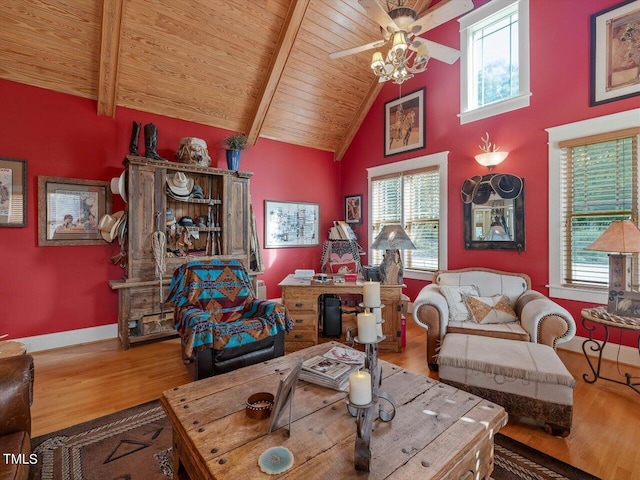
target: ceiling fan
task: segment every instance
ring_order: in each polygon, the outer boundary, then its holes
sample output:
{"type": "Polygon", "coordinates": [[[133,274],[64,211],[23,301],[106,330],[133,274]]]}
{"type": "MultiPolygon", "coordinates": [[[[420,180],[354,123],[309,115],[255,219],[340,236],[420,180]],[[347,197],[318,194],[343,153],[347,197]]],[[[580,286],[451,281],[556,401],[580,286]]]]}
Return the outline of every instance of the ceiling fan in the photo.
{"type": "Polygon", "coordinates": [[[359,4],[364,8],[368,16],[380,25],[383,39],[363,45],[332,53],[328,57],[335,59],[373,49],[380,48],[387,44],[391,45],[385,59],[379,51],[373,54],[371,67],[381,83],[392,79],[395,83],[400,84],[425,70],[429,59],[433,58],[453,65],[461,53],[456,49],[421,38],[418,35],[436,27],[469,11],[474,8],[472,0],[444,0],[427,10],[421,18],[414,9],[406,6],[406,0],[387,1],[388,12],[377,0],[358,0],[359,4]]]}

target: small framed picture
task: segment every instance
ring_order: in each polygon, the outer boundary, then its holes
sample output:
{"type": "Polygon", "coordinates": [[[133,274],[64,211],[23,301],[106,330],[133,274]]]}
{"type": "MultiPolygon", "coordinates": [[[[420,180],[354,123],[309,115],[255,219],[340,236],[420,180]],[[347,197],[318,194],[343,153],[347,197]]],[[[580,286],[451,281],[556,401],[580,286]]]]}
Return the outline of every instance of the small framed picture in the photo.
{"type": "Polygon", "coordinates": [[[617,290],[610,290],[609,295],[607,309],[608,313],[613,313],[617,315],[628,317],[640,317],[640,292],[617,290]]]}
{"type": "Polygon", "coordinates": [[[396,99],[385,103],[384,128],[384,137],[385,144],[384,155],[385,157],[396,154],[424,148],[426,143],[425,140],[425,87],[396,99]]]}
{"type": "Polygon", "coordinates": [[[362,223],[362,195],[354,195],[350,196],[345,196],[345,222],[349,224],[358,224],[362,223]]]}
{"type": "Polygon", "coordinates": [[[108,181],[102,181],[39,176],[38,181],[38,246],[86,245],[102,245],[106,243],[98,227],[101,217],[111,211],[111,193],[108,181]]]}
{"type": "Polygon", "coordinates": [[[591,15],[591,85],[590,106],[593,106],[635,96],[640,94],[640,0],[626,0],[621,3],[591,15]]]}
{"type": "Polygon", "coordinates": [[[27,171],[26,160],[7,158],[0,158],[0,227],[27,227],[27,171]]]}

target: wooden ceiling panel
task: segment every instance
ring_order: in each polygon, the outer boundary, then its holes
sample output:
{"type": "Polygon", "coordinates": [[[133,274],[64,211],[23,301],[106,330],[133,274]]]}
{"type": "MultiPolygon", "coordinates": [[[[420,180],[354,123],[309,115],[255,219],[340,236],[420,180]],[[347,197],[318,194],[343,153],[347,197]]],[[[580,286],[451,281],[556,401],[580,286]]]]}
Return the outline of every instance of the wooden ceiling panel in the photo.
{"type": "Polygon", "coordinates": [[[96,98],[98,73],[97,69],[100,43],[101,3],[82,0],[37,1],[11,0],[4,0],[0,12],[0,75],[4,78],[11,80],[78,96],[96,98]]]}
{"type": "Polygon", "coordinates": [[[253,4],[244,10],[228,2],[193,2],[188,10],[179,2],[167,1],[152,8],[146,0],[131,0],[127,3],[123,29],[120,62],[118,104],[146,110],[161,113],[166,107],[173,116],[232,130],[242,130],[249,120],[249,115],[260,92],[260,87],[269,65],[282,23],[281,8],[268,11],[253,4]],[[260,25],[249,32],[239,27],[240,21],[252,21],[252,17],[260,25]],[[242,45],[242,49],[224,47],[242,45]]]}
{"type": "Polygon", "coordinates": [[[339,63],[329,59],[329,52],[352,46],[346,42],[367,43],[376,40],[375,33],[357,32],[359,22],[375,25],[360,12],[356,2],[352,5],[336,0],[316,0],[311,3],[301,27],[301,32],[293,47],[274,99],[274,106],[267,116],[263,129],[264,136],[275,137],[280,136],[287,141],[334,151],[339,149],[345,132],[352,126],[353,120],[370,91],[371,73],[368,66],[368,54],[366,62],[358,63],[351,58],[339,63]],[[307,141],[301,138],[296,129],[308,129],[307,141]],[[324,133],[320,136],[314,129],[324,133]]]}
{"type": "MultiPolygon", "coordinates": [[[[382,38],[380,28],[355,0],[5,0],[0,11],[0,77],[11,80],[97,100],[97,114],[115,115],[117,105],[246,133],[253,144],[260,136],[335,152],[337,160],[341,158],[381,88],[370,68],[371,50],[333,60],[328,57],[330,53],[366,44],[382,38]]],[[[431,0],[409,0],[408,5],[422,14],[431,0]]],[[[378,0],[385,9],[387,2],[378,0]]]]}

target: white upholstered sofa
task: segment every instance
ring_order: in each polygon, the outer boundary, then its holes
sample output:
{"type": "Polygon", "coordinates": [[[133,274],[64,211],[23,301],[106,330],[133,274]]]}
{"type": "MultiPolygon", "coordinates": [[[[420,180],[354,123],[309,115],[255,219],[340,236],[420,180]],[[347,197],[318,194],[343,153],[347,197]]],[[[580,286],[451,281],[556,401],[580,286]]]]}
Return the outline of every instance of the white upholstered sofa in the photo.
{"type": "Polygon", "coordinates": [[[568,311],[541,293],[531,289],[531,282],[528,275],[481,268],[460,269],[435,272],[433,282],[423,288],[414,301],[413,316],[417,324],[427,330],[426,352],[429,368],[437,372],[437,353],[444,336],[449,333],[475,334],[545,344],[555,348],[557,344],[569,341],[575,336],[576,329],[574,319],[568,311]],[[512,314],[516,315],[512,318],[507,318],[512,314]]]}

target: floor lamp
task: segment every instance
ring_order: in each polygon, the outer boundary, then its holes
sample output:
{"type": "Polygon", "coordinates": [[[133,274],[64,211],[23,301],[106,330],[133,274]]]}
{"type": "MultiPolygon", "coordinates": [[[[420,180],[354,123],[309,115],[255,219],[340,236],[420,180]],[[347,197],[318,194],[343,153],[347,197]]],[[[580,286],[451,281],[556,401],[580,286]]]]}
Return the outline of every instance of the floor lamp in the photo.
{"type": "Polygon", "coordinates": [[[600,237],[591,244],[585,248],[586,250],[612,252],[616,253],[609,253],[609,291],[631,291],[633,286],[632,281],[633,278],[632,259],[631,253],[640,253],[640,230],[635,223],[629,220],[613,221],[600,237]]]}
{"type": "Polygon", "coordinates": [[[381,283],[391,285],[403,285],[403,268],[401,256],[399,250],[412,249],[417,249],[401,225],[397,224],[395,225],[385,225],[374,240],[371,248],[385,251],[380,267],[381,283]]]}

